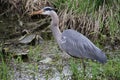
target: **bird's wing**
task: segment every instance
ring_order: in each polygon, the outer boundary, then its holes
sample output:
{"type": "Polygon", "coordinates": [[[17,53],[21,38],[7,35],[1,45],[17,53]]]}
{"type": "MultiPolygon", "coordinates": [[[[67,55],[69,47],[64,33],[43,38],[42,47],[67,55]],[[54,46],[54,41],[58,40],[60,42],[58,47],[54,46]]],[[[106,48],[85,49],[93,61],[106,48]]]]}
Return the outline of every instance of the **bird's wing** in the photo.
{"type": "Polygon", "coordinates": [[[65,30],[62,34],[61,44],[61,48],[70,55],[74,57],[83,58],[87,58],[94,59],[102,63],[106,62],[106,57],[104,53],[91,42],[90,40],[80,33],[77,32],[77,31],[69,29],[70,30],[65,30]]]}

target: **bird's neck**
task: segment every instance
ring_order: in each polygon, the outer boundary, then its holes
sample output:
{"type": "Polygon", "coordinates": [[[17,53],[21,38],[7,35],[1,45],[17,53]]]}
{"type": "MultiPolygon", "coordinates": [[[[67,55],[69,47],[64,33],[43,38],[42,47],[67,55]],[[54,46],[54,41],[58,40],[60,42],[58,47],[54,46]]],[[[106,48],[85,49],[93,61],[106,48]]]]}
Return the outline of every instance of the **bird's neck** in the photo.
{"type": "Polygon", "coordinates": [[[52,30],[53,35],[56,40],[58,44],[60,44],[61,36],[61,32],[59,28],[59,19],[57,14],[55,13],[57,12],[53,12],[51,15],[52,20],[51,23],[50,29],[52,30]]]}

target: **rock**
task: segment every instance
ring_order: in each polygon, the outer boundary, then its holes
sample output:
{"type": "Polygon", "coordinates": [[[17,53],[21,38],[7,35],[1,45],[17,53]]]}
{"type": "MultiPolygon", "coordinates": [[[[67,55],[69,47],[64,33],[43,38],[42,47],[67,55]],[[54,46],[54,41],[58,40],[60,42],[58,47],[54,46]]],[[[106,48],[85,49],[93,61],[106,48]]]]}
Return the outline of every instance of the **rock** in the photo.
{"type": "Polygon", "coordinates": [[[52,68],[53,72],[53,77],[49,80],[61,80],[61,75],[59,71],[58,72],[57,68],[52,68]]]}
{"type": "Polygon", "coordinates": [[[51,63],[52,61],[52,59],[48,57],[46,58],[45,59],[40,61],[42,63],[51,63]]]}
{"type": "Polygon", "coordinates": [[[26,44],[30,43],[34,45],[38,44],[42,44],[43,43],[43,39],[40,35],[36,34],[26,34],[19,39],[19,43],[26,44]]]}
{"type": "Polygon", "coordinates": [[[33,41],[33,38],[34,40],[36,35],[34,34],[27,34],[23,36],[19,39],[19,41],[20,43],[27,44],[33,41]]]}
{"type": "Polygon", "coordinates": [[[72,71],[70,70],[70,66],[64,66],[63,69],[62,74],[63,72],[64,76],[71,76],[72,75],[72,71]]]}

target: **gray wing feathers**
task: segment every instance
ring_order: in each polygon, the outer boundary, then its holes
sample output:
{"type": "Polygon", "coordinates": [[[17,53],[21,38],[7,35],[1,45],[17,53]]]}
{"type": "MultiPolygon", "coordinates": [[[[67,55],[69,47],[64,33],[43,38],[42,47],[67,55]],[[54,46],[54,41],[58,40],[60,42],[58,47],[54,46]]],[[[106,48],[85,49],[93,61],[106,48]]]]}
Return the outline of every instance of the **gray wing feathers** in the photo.
{"type": "Polygon", "coordinates": [[[79,33],[76,31],[69,29],[70,30],[65,30],[62,34],[62,41],[64,41],[64,43],[61,43],[61,48],[65,51],[70,55],[74,57],[85,58],[95,59],[96,60],[102,63],[105,63],[107,59],[106,58],[105,54],[98,48],[87,38],[80,33],[79,33]]]}

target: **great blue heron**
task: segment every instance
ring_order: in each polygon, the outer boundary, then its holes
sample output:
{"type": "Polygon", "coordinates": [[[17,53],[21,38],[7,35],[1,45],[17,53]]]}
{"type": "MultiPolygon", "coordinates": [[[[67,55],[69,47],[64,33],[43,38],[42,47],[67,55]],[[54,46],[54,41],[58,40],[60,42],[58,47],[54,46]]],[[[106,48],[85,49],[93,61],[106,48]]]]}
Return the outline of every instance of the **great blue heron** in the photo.
{"type": "MultiPolygon", "coordinates": [[[[104,53],[105,52],[103,52],[97,47],[86,37],[80,33],[74,30],[70,29],[66,30],[61,33],[60,29],[59,28],[59,19],[57,14],[54,10],[53,8],[49,7],[44,7],[44,8],[38,11],[34,11],[34,12],[30,14],[33,15],[40,14],[47,15],[51,16],[52,20],[51,23],[50,28],[52,31],[53,35],[57,42],[61,50],[65,51],[67,53],[71,56],[77,58],[81,58],[83,62],[84,57],[85,58],[88,58],[94,60],[95,60],[103,64],[107,62],[107,59],[104,53]]],[[[84,63],[83,66],[85,67],[84,63]]]]}

